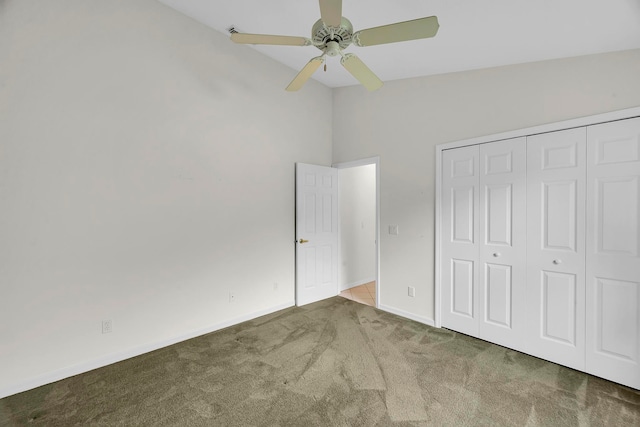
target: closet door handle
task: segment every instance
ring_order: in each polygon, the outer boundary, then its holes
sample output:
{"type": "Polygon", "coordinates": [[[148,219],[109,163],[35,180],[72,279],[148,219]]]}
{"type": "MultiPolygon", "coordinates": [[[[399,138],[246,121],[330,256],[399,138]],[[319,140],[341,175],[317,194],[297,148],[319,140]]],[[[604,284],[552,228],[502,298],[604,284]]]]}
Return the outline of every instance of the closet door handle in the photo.
{"type": "Polygon", "coordinates": [[[493,252],[493,257],[499,257],[500,255],[500,253],[499,252],[495,252],[494,254],[493,252]]]}
{"type": "Polygon", "coordinates": [[[562,263],[562,260],[558,259],[554,259],[553,261],[554,262],[552,263],[557,265],[562,263]]]}

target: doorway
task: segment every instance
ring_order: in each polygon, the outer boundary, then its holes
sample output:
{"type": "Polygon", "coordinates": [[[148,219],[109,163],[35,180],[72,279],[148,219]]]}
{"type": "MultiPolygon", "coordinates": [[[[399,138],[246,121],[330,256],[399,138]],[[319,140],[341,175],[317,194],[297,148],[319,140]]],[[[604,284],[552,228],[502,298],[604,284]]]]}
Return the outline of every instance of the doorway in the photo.
{"type": "Polygon", "coordinates": [[[379,221],[379,209],[378,205],[379,197],[378,179],[379,175],[379,158],[375,157],[358,161],[332,165],[338,169],[339,250],[338,255],[339,279],[338,277],[339,295],[356,302],[376,307],[380,304],[380,290],[378,261],[379,257],[378,241],[379,221]]]}

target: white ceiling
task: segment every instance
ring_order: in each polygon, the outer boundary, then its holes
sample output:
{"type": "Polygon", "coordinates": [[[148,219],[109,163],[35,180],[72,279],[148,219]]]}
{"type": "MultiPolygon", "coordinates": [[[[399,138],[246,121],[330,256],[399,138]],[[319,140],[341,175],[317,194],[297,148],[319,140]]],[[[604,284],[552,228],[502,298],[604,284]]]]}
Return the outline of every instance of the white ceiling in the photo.
{"type": "MultiPolygon", "coordinates": [[[[435,38],[384,45],[365,47],[350,46],[347,50],[359,56],[383,81],[575,56],[640,48],[640,0],[394,0],[343,0],[343,15],[352,22],[355,31],[382,25],[434,15],[439,18],[440,28],[435,38]]],[[[233,25],[241,32],[265,34],[277,34],[310,37],[311,27],[320,16],[318,0],[158,0],[163,3],[215,29],[228,35],[227,28],[233,25]]],[[[319,51],[314,47],[236,45],[238,49],[253,48],[292,68],[292,73],[283,77],[283,88],[312,57],[318,56],[319,51]]],[[[339,63],[339,58],[327,58],[327,73],[319,69],[312,77],[331,88],[359,84],[339,63]]]]}

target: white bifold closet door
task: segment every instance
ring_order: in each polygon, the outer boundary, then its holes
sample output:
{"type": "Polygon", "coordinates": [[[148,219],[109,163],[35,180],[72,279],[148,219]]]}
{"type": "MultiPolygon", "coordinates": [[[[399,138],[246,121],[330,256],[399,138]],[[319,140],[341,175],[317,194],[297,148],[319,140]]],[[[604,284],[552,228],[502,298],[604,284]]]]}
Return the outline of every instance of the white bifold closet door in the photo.
{"type": "Polygon", "coordinates": [[[478,231],[479,217],[477,213],[479,176],[479,146],[471,146],[443,152],[442,177],[442,226],[446,233],[442,239],[442,253],[444,264],[442,269],[443,299],[442,325],[451,329],[478,337],[477,306],[478,258],[479,254],[478,243],[478,231]]]}
{"type": "Polygon", "coordinates": [[[585,369],[585,331],[584,327],[585,305],[585,232],[586,128],[577,128],[527,137],[527,296],[529,311],[528,316],[527,353],[580,370],[585,369]]]}
{"type": "Polygon", "coordinates": [[[526,228],[526,138],[519,138],[480,145],[480,172],[479,176],[480,192],[480,222],[479,263],[480,267],[479,336],[483,339],[512,348],[522,350],[525,342],[526,314],[526,236],[524,232],[526,228]]]}
{"type": "Polygon", "coordinates": [[[441,316],[442,326],[636,388],[640,388],[640,117],[442,151],[441,222],[441,316]]]}
{"type": "Polygon", "coordinates": [[[586,326],[586,364],[587,372],[638,388],[640,384],[640,157],[640,118],[636,118],[588,127],[587,208],[586,300],[587,313],[586,326]]]}
{"type": "Polygon", "coordinates": [[[445,264],[442,270],[443,288],[443,307],[442,320],[443,326],[477,337],[516,349],[522,349],[524,344],[525,318],[526,247],[524,230],[526,226],[526,160],[525,137],[445,151],[443,155],[442,228],[447,231],[442,240],[443,259],[445,264]]]}

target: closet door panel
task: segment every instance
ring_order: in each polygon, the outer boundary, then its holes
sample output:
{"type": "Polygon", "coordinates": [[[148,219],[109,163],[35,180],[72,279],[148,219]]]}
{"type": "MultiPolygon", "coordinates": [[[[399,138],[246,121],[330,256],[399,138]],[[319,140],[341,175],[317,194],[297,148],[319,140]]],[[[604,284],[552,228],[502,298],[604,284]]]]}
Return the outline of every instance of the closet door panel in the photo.
{"type": "Polygon", "coordinates": [[[478,333],[477,292],[478,273],[478,178],[479,174],[478,163],[479,146],[473,146],[443,151],[442,188],[442,274],[442,326],[477,337],[478,333]]]}
{"type": "Polygon", "coordinates": [[[588,127],[587,248],[586,260],[587,288],[587,308],[586,363],[588,372],[640,389],[640,118],[635,118],[588,127]]]}
{"type": "Polygon", "coordinates": [[[474,262],[469,260],[463,260],[452,258],[451,261],[452,276],[451,281],[451,313],[457,315],[472,319],[474,315],[474,285],[475,281],[474,262]]]}
{"type": "Polygon", "coordinates": [[[525,286],[526,282],[526,222],[526,137],[507,140],[480,145],[480,175],[479,179],[480,197],[480,231],[479,262],[482,270],[480,283],[479,326],[481,338],[508,347],[522,350],[526,328],[525,286]]]}
{"type": "Polygon", "coordinates": [[[487,245],[506,246],[511,246],[512,240],[512,223],[513,219],[512,214],[513,183],[503,184],[489,184],[485,183],[483,187],[484,193],[483,201],[484,199],[485,234],[485,241],[487,245]]]}
{"type": "MultiPolygon", "coordinates": [[[[485,263],[484,298],[484,316],[483,321],[487,324],[511,330],[513,326],[512,317],[513,295],[512,270],[511,266],[498,264],[485,263]]],[[[486,330],[486,324],[481,330],[486,330]]],[[[482,337],[485,335],[481,332],[482,337]]]]}
{"type": "Polygon", "coordinates": [[[577,202],[577,187],[578,181],[574,179],[565,181],[558,180],[541,183],[542,200],[541,200],[543,216],[540,223],[543,234],[543,249],[550,250],[568,251],[575,254],[577,243],[577,211],[579,208],[577,202]]]}
{"type": "Polygon", "coordinates": [[[577,291],[576,274],[545,271],[543,269],[541,280],[541,322],[541,331],[540,335],[546,339],[571,346],[576,346],[576,322],[581,320],[577,318],[576,307],[577,291]]]}
{"type": "Polygon", "coordinates": [[[584,236],[585,218],[586,128],[579,128],[527,137],[527,299],[529,307],[527,322],[529,328],[526,352],[582,371],[585,367],[585,309],[585,275],[584,271],[585,241],[584,236]]]}

